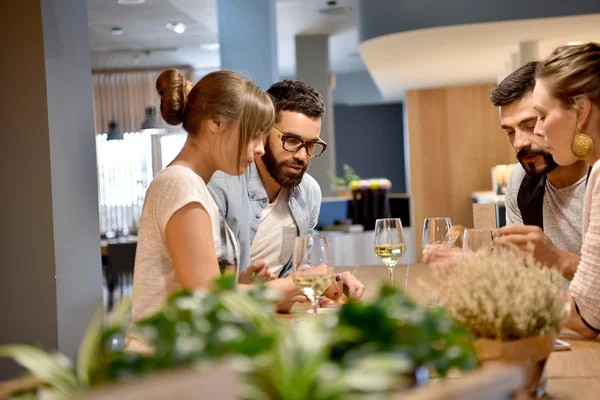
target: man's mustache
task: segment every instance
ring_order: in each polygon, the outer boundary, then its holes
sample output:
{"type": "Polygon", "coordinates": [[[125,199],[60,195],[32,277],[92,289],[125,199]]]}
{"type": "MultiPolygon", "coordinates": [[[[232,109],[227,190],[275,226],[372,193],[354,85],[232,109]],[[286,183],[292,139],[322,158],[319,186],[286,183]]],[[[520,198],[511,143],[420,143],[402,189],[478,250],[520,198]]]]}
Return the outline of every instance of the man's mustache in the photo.
{"type": "Polygon", "coordinates": [[[280,164],[285,165],[301,166],[302,168],[306,167],[306,163],[301,160],[293,159],[292,160],[288,160],[284,161],[280,164]]]}
{"type": "Polygon", "coordinates": [[[522,160],[523,158],[535,156],[544,156],[548,153],[542,150],[533,150],[529,148],[526,149],[523,149],[518,152],[516,156],[518,160],[522,160]]]}

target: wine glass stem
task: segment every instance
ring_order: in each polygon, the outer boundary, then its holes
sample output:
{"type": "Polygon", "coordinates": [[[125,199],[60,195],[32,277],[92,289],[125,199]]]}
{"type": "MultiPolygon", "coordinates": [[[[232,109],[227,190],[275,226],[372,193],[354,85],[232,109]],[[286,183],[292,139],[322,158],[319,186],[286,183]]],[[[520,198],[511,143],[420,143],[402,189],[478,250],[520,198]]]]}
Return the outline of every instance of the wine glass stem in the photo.
{"type": "Polygon", "coordinates": [[[318,308],[318,298],[311,302],[314,316],[317,316],[318,308]]]}
{"type": "Polygon", "coordinates": [[[393,287],[394,285],[394,268],[392,267],[388,267],[388,269],[390,277],[391,286],[393,287]]]}

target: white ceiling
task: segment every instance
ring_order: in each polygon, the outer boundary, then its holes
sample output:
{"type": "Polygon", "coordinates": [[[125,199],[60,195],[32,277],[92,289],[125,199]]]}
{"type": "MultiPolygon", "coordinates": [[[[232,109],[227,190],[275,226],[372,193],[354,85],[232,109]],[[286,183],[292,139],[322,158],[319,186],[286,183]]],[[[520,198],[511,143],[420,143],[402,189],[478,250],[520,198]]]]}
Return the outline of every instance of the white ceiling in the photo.
{"type": "Polygon", "coordinates": [[[600,41],[600,14],[580,16],[475,24],[418,30],[388,35],[369,40],[360,44],[360,54],[366,65],[368,70],[384,97],[388,99],[402,99],[406,89],[439,87],[479,83],[496,82],[498,73],[502,73],[512,54],[518,52],[519,41],[535,41],[538,45],[538,58],[547,57],[554,48],[572,41],[600,41]]]}
{"type": "MultiPolygon", "coordinates": [[[[143,5],[119,5],[117,0],[87,0],[92,69],[115,69],[157,67],[176,65],[190,65],[196,69],[208,71],[218,69],[220,65],[219,50],[204,50],[201,45],[218,43],[216,0],[147,0],[143,5]],[[189,28],[180,36],[164,27],[168,22],[182,22],[189,28]],[[110,35],[110,29],[118,26],[125,31],[119,36],[110,35]]],[[[330,63],[333,72],[340,73],[365,71],[365,67],[358,53],[358,39],[354,12],[356,0],[338,0],[338,6],[351,6],[354,11],[341,15],[324,15],[317,11],[325,6],[326,0],[277,0],[277,20],[278,52],[280,75],[284,77],[295,75],[295,36],[299,34],[330,34],[330,63]]]]}

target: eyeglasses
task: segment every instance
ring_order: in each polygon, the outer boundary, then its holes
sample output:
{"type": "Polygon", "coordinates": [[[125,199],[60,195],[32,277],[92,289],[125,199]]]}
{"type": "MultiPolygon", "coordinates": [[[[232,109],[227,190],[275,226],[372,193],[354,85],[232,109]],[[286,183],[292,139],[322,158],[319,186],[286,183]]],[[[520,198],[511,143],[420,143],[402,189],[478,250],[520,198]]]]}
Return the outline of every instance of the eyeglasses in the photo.
{"type": "Polygon", "coordinates": [[[274,127],[273,126],[272,131],[281,138],[284,150],[292,153],[296,153],[304,147],[306,150],[309,157],[314,158],[318,157],[323,154],[327,147],[326,143],[320,139],[314,141],[306,142],[294,136],[285,135],[274,127]]]}

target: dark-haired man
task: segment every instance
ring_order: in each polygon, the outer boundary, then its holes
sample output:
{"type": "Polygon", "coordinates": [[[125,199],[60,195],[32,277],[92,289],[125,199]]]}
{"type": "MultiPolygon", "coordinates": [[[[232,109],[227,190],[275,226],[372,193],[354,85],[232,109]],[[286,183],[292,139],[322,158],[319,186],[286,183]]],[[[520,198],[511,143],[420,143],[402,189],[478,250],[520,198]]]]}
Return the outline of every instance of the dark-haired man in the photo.
{"type": "Polygon", "coordinates": [[[533,133],[537,120],[537,115],[533,107],[532,95],[535,84],[535,70],[538,62],[531,62],[519,68],[503,80],[492,93],[491,102],[498,107],[502,126],[515,150],[519,163],[514,168],[510,178],[505,198],[507,226],[502,228],[500,241],[513,243],[526,248],[530,242],[535,245],[534,254],[539,261],[548,266],[556,266],[567,280],[571,280],[579,263],[582,239],[581,234],[582,211],[588,168],[583,160],[568,166],[558,166],[549,153],[543,150],[543,138],[533,133]]]}
{"type": "MultiPolygon", "coordinates": [[[[261,273],[263,278],[285,277],[289,272],[295,236],[312,234],[318,220],[321,202],[321,190],[316,180],[306,173],[311,159],[318,157],[326,150],[327,145],[320,137],[322,115],[325,111],[324,104],[318,92],[304,82],[293,80],[285,80],[272,85],[267,91],[271,95],[275,108],[276,118],[273,130],[265,139],[265,154],[256,160],[241,177],[234,177],[218,171],[210,181],[209,188],[228,224],[240,242],[240,269],[263,267],[261,273]],[[269,272],[265,274],[265,265],[269,272]]],[[[349,273],[339,275],[340,283],[344,283],[344,291],[351,297],[361,297],[365,287],[349,273]]]]}

